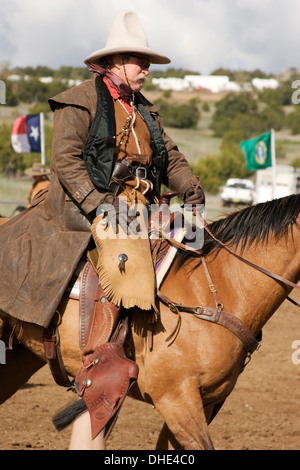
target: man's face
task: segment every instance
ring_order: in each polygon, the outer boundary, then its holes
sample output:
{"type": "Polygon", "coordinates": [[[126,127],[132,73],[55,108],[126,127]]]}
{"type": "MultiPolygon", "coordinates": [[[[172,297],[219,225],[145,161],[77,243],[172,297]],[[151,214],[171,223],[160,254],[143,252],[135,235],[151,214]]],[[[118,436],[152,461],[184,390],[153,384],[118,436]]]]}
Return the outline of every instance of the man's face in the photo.
{"type": "Polygon", "coordinates": [[[149,74],[149,68],[151,64],[149,58],[146,56],[133,55],[129,55],[121,62],[121,66],[116,66],[111,70],[115,73],[127,83],[127,81],[133,92],[137,92],[140,91],[146,78],[149,74]]]}

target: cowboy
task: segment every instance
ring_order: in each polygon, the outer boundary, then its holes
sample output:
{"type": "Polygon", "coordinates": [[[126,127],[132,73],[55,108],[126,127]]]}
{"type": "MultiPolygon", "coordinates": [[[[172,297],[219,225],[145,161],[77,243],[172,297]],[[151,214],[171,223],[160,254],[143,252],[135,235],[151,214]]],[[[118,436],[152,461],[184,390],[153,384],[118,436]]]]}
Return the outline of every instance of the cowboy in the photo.
{"type": "MultiPolygon", "coordinates": [[[[53,180],[59,182],[71,207],[78,210],[78,216],[74,213],[72,224],[83,222],[86,226],[85,232],[90,234],[90,226],[100,254],[97,270],[104,293],[110,302],[118,307],[113,315],[115,324],[118,317],[118,309],[121,305],[126,308],[137,306],[145,310],[152,310],[155,302],[154,275],[148,240],[140,238],[134,242],[128,237],[125,242],[119,239],[115,244],[114,235],[122,231],[127,235],[136,234],[139,227],[134,213],[128,209],[133,205],[158,201],[162,182],[178,193],[186,204],[200,204],[204,202],[204,194],[187,161],[164,131],[157,110],[140,92],[151,63],[165,64],[171,62],[168,58],[150,48],[140,21],[135,13],[122,10],[115,19],[105,47],[89,55],[84,61],[93,74],[92,79],[51,99],[50,105],[54,113],[53,145],[52,160],[53,180]],[[111,228],[111,234],[105,238],[99,227],[95,226],[95,215],[104,218],[104,229],[111,228]],[[126,276],[119,268],[118,258],[124,253],[126,276]],[[137,294],[134,279],[144,280],[137,294]],[[125,211],[121,203],[125,198],[125,211]],[[116,260],[112,260],[112,252],[116,260]]],[[[86,249],[86,243],[81,247],[86,249]]]]}
{"type": "MultiPolygon", "coordinates": [[[[27,209],[0,228],[0,308],[17,319],[48,327],[78,264],[87,251],[92,252],[96,242],[100,257],[96,267],[101,283],[103,304],[112,316],[112,323],[116,324],[120,306],[128,308],[135,305],[149,312],[154,311],[155,281],[148,240],[144,237],[133,238],[142,230],[138,215],[131,207],[144,206],[158,200],[162,183],[177,193],[186,205],[204,204],[204,193],[187,160],[164,130],[158,111],[140,92],[151,63],[166,64],[170,62],[167,57],[151,49],[137,15],[129,11],[121,11],[115,19],[105,47],[88,56],[84,62],[93,73],[93,78],[50,99],[49,104],[54,113],[51,170],[51,184],[42,190],[27,209]],[[107,265],[111,253],[114,259],[107,265]],[[14,256],[21,252],[23,257],[14,256]]],[[[89,358],[98,342],[97,332],[91,330],[84,360],[89,358]]]]}
{"type": "Polygon", "coordinates": [[[49,177],[50,171],[44,164],[40,163],[33,163],[33,166],[30,168],[25,170],[25,174],[33,177],[33,183],[30,190],[28,198],[28,208],[32,201],[35,196],[42,190],[47,187],[50,183],[49,177]]]}
{"type": "MultiPolygon", "coordinates": [[[[127,210],[127,217],[121,217],[119,198],[125,195],[127,205],[136,199],[146,205],[159,197],[162,182],[180,194],[186,204],[204,204],[203,191],[185,158],[164,131],[156,107],[150,104],[140,92],[143,84],[149,73],[150,63],[165,64],[171,62],[167,57],[149,48],[146,37],[138,18],[135,13],[123,11],[116,18],[108,38],[105,48],[98,50],[87,57],[85,63],[94,74],[92,83],[97,90],[98,102],[107,115],[114,115],[101,133],[101,125],[98,121],[98,140],[102,149],[98,151],[88,135],[84,160],[94,186],[101,189],[101,202],[96,210],[96,214],[104,214],[105,230],[109,223],[117,232],[122,229],[127,233],[134,229],[133,218],[127,210]],[[98,158],[105,162],[109,161],[112,166],[106,174],[104,168],[99,167],[98,158]],[[111,157],[105,159],[102,155],[110,153],[111,157]],[[106,137],[106,147],[102,144],[106,137]],[[111,210],[106,210],[107,206],[111,206],[111,210]],[[151,124],[155,125],[154,131],[151,124]],[[155,140],[155,145],[150,143],[155,140]]],[[[139,259],[133,255],[137,249],[137,241],[132,242],[132,251],[130,252],[130,240],[127,239],[125,251],[131,254],[125,264],[128,282],[125,289],[118,295],[112,296],[112,253],[114,249],[114,242],[100,240],[99,230],[93,228],[98,217],[93,221],[92,231],[99,250],[101,267],[98,272],[103,287],[106,282],[110,300],[128,308],[136,305],[142,308],[152,310],[154,299],[154,286],[152,262],[147,255],[149,244],[139,245],[139,259]],[[147,269],[149,274],[146,278],[148,282],[139,282],[140,299],[131,291],[136,290],[136,281],[144,280],[147,269]],[[129,258],[134,259],[134,275],[130,278],[129,258]],[[107,264],[103,263],[104,253],[108,253],[107,264]],[[145,300],[149,296],[149,303],[145,307],[145,300]],[[139,273],[137,265],[142,266],[139,273]],[[150,290],[145,292],[144,286],[150,290]]],[[[74,424],[70,448],[101,448],[105,447],[100,435],[97,442],[92,443],[88,438],[90,424],[89,417],[85,414],[74,424]]],[[[114,289],[118,290],[126,276],[116,272],[114,289]]],[[[93,99],[91,114],[95,113],[94,123],[98,120],[98,112],[93,99]]],[[[66,95],[64,94],[55,101],[64,102],[66,95]]],[[[115,257],[120,251],[119,239],[115,257]]],[[[86,351],[91,353],[94,344],[86,351]]],[[[97,135],[94,128],[92,140],[97,135]]]]}
{"type": "MultiPolygon", "coordinates": [[[[140,92],[144,79],[148,75],[150,63],[164,64],[171,62],[168,58],[150,48],[139,20],[135,13],[123,10],[116,17],[105,47],[91,54],[84,62],[94,71],[93,78],[48,100],[54,113],[51,165],[51,183],[36,196],[30,207],[1,227],[0,236],[1,287],[0,294],[0,308],[19,320],[35,323],[44,327],[48,326],[76,268],[92,239],[91,227],[96,215],[106,211],[106,223],[114,226],[113,211],[108,208],[113,206],[118,220],[118,194],[112,186],[118,185],[118,175],[114,176],[115,165],[126,158],[126,166],[134,178],[126,180],[126,191],[130,186],[134,199],[155,201],[159,194],[161,183],[177,192],[186,204],[204,204],[204,194],[188,162],[173,141],[164,131],[157,107],[151,105],[140,92]],[[37,279],[44,288],[43,296],[36,287],[37,279]],[[17,258],[11,254],[22,253],[23,257],[17,258]],[[41,239],[48,242],[41,245],[41,239]],[[36,258],[44,261],[36,263],[36,258]]],[[[134,229],[135,216],[121,217],[122,226],[134,229]]],[[[121,180],[120,193],[124,186],[121,180]]]]}

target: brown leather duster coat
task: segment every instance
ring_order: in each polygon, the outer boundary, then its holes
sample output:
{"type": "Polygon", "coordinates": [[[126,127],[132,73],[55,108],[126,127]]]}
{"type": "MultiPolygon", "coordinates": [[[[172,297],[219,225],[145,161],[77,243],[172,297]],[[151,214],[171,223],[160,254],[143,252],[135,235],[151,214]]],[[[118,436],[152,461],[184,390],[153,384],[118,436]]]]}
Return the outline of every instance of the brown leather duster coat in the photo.
{"type": "MultiPolygon", "coordinates": [[[[51,166],[51,184],[39,194],[30,207],[0,227],[0,309],[23,321],[36,323],[44,327],[48,326],[76,267],[87,247],[91,238],[90,226],[97,207],[101,202],[103,194],[97,190],[90,179],[82,157],[83,150],[96,109],[97,97],[94,82],[94,78],[64,92],[48,101],[54,113],[54,121],[51,166]]],[[[161,118],[157,114],[157,123],[161,129],[162,134],[168,153],[167,178],[165,182],[169,188],[178,192],[181,197],[190,186],[190,180],[193,173],[186,159],[173,142],[163,131],[161,118]]],[[[155,107],[147,102],[149,111],[158,111],[155,107]]]]}

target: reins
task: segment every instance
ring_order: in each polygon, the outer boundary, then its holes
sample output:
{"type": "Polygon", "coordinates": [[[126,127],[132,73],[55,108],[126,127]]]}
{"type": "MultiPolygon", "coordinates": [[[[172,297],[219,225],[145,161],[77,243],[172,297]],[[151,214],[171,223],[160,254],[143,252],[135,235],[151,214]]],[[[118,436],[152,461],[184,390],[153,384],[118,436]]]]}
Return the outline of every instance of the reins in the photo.
{"type": "MultiPolygon", "coordinates": [[[[232,255],[242,262],[266,275],[285,284],[297,289],[300,289],[300,286],[286,279],[281,276],[271,272],[268,270],[246,259],[234,252],[225,244],[216,238],[209,229],[206,221],[197,211],[194,207],[194,212],[196,216],[202,224],[204,228],[213,240],[219,245],[232,255]]],[[[160,231],[161,235],[166,238],[169,243],[180,249],[184,251],[188,251],[196,253],[201,255],[201,251],[191,247],[189,247],[173,239],[168,238],[164,232],[160,231]]],[[[288,297],[287,296],[287,300],[291,301],[296,306],[300,307],[298,303],[288,297]]]]}
{"type": "MultiPolygon", "coordinates": [[[[208,234],[223,248],[229,253],[238,259],[246,264],[268,276],[273,278],[290,286],[297,289],[300,289],[300,286],[278,275],[273,273],[242,257],[234,252],[227,246],[222,242],[215,237],[208,228],[207,223],[203,217],[197,212],[196,208],[195,207],[194,212],[196,216],[203,225],[208,234]]],[[[299,306],[300,308],[300,305],[296,304],[299,306]]]]}

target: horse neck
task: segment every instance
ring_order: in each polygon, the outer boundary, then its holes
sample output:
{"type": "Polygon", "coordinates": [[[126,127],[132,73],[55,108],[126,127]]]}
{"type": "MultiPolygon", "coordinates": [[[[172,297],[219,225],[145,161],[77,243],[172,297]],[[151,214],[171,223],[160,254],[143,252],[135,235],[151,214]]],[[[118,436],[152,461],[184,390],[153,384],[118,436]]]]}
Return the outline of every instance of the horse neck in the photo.
{"type": "Polygon", "coordinates": [[[5,223],[11,219],[8,218],[0,217],[0,226],[4,224],[5,223]]]}
{"type": "MultiPolygon", "coordinates": [[[[207,263],[213,282],[225,311],[238,317],[248,325],[254,334],[258,333],[288,295],[292,288],[277,281],[242,262],[223,249],[216,257],[210,256],[207,263]]],[[[300,230],[295,226],[292,232],[278,240],[270,240],[266,243],[259,243],[245,248],[242,254],[243,258],[288,280],[297,283],[300,279],[300,230]]],[[[237,250],[232,250],[241,255],[241,251],[237,250]]]]}

